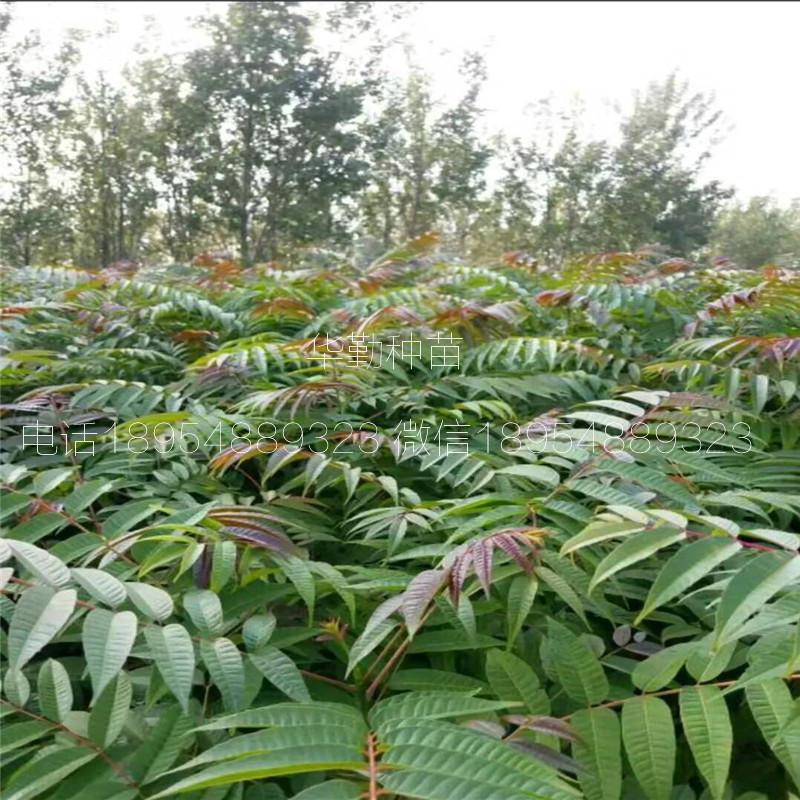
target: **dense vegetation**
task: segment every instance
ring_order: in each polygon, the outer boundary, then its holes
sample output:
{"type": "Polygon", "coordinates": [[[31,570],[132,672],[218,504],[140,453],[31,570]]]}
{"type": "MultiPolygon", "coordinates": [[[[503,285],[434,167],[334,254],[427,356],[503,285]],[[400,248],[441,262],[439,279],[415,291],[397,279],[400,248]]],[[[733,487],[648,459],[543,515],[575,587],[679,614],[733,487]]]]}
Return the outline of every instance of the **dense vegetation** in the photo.
{"type": "Polygon", "coordinates": [[[436,800],[794,798],[800,784],[800,563],[799,278],[789,269],[741,270],[724,261],[693,263],[650,250],[580,257],[546,269],[521,251],[478,267],[445,256],[430,233],[371,262],[352,262],[329,250],[301,249],[289,263],[247,267],[210,253],[188,264],[142,269],[7,268],[2,328],[2,562],[2,775],[5,800],[128,800],[182,795],[200,800],[346,800],[388,798],[436,800]]]}
{"type": "MultiPolygon", "coordinates": [[[[751,269],[772,261],[786,267],[800,262],[800,206],[779,207],[764,197],[728,209],[729,187],[708,178],[707,164],[724,125],[712,97],[694,91],[675,75],[647,88],[623,110],[605,138],[582,114],[551,99],[532,106],[525,135],[499,134],[483,108],[487,67],[477,54],[466,53],[447,100],[439,96],[441,88],[415,64],[412,48],[407,71],[396,67],[405,60],[392,36],[391,5],[360,2],[309,4],[252,2],[231,4],[226,14],[200,21],[188,52],[166,52],[152,31],[123,81],[86,70],[84,55],[93,53],[94,41],[88,32],[75,32],[55,54],[16,21],[13,3],[0,7],[0,260],[13,266],[62,263],[98,269],[121,259],[141,263],[186,262],[199,252],[223,249],[237,252],[244,265],[284,258],[299,245],[348,247],[355,239],[370,258],[430,229],[441,231],[450,249],[461,257],[485,259],[510,250],[523,250],[551,264],[583,252],[630,250],[656,242],[687,259],[721,254],[751,269]]],[[[413,4],[394,5],[396,13],[413,13],[413,4]]],[[[543,76],[529,76],[534,87],[543,76]]]]}

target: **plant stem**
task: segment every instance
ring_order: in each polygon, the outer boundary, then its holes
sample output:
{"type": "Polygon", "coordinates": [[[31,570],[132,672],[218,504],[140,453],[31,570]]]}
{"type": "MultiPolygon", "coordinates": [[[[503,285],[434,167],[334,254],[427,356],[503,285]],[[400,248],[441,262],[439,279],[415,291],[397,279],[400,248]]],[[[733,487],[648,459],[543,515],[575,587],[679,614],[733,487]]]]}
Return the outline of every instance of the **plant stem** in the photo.
{"type": "Polygon", "coordinates": [[[300,670],[301,674],[311,679],[327,683],[350,693],[355,693],[358,691],[357,687],[335,679],[305,670],[300,670]]]}
{"type": "Polygon", "coordinates": [[[369,775],[369,790],[367,796],[368,800],[377,800],[379,793],[377,781],[378,766],[377,761],[376,741],[374,733],[369,733],[367,737],[367,752],[369,775]]]}

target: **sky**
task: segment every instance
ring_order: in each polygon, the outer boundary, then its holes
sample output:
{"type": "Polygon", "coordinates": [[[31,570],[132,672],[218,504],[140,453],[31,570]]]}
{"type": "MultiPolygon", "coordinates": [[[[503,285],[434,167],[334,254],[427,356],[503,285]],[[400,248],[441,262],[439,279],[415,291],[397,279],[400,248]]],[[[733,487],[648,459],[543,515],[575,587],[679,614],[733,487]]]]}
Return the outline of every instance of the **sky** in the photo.
{"type": "MultiPolygon", "coordinates": [[[[452,100],[461,87],[456,71],[462,52],[474,49],[485,56],[489,76],[481,98],[488,132],[502,131],[522,136],[536,127],[535,102],[550,95],[563,107],[580,97],[585,109],[586,133],[607,137],[618,121],[612,103],[630,104],[634,93],[675,70],[696,91],[713,93],[724,116],[724,136],[706,167],[706,175],[734,187],[742,200],[754,195],[772,195],[783,204],[800,197],[800,109],[798,83],[800,76],[800,2],[438,2],[423,2],[392,30],[413,43],[418,62],[433,75],[435,92],[452,100]]],[[[17,29],[38,28],[47,41],[58,42],[70,26],[101,32],[107,19],[116,23],[116,31],[92,40],[85,68],[118,75],[126,63],[134,59],[137,44],[187,50],[203,41],[188,21],[208,8],[219,11],[225,3],[163,2],[17,2],[17,29]],[[152,16],[161,32],[159,45],[148,28],[147,18],[152,16]]]]}

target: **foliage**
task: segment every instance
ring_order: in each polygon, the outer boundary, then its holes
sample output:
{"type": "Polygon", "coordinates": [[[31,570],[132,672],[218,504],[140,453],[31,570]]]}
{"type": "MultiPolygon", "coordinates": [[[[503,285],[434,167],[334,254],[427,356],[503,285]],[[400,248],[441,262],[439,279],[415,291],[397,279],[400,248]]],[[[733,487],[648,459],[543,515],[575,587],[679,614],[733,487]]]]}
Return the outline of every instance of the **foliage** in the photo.
{"type": "Polygon", "coordinates": [[[445,258],[427,233],[360,269],[335,252],[306,249],[286,265],[246,267],[210,254],[187,264],[131,271],[24,267],[5,270],[2,333],[2,604],[2,776],[6,800],[128,800],[179,795],[205,800],[412,798],[427,800],[554,798],[785,798],[798,793],[800,638],[798,319],[798,273],[773,267],[757,272],[666,258],[658,250],[588,255],[544,271],[524,252],[478,267],[445,258]],[[433,366],[436,336],[458,336],[459,365],[433,366]],[[382,343],[382,365],[353,364],[354,342],[382,343]],[[31,446],[31,426],[51,426],[53,441],[31,446]],[[413,338],[420,346],[388,359],[391,342],[413,338]]]}

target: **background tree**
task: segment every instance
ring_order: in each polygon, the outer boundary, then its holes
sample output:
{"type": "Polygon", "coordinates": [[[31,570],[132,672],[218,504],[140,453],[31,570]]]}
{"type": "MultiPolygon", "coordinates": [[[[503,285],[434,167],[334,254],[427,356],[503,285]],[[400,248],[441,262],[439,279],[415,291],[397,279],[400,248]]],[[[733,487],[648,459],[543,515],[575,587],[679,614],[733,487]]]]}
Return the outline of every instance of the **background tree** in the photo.
{"type": "Polygon", "coordinates": [[[171,56],[162,56],[145,61],[133,76],[139,108],[146,123],[147,148],[151,161],[153,180],[161,212],[158,216],[158,230],[163,248],[174,261],[188,261],[199,251],[223,245],[225,241],[216,241],[211,204],[211,193],[204,177],[203,168],[208,156],[205,144],[211,121],[211,111],[191,89],[181,62],[171,56]]]}
{"type": "Polygon", "coordinates": [[[466,92],[458,104],[444,112],[437,121],[433,129],[434,149],[438,172],[432,186],[432,193],[436,200],[440,225],[451,235],[458,250],[464,252],[467,246],[467,238],[472,230],[482,203],[486,182],[486,170],[492,155],[492,149],[486,142],[479,128],[482,111],[478,104],[478,98],[486,76],[485,62],[478,54],[466,54],[460,73],[467,81],[466,92]]]}
{"type": "Polygon", "coordinates": [[[738,203],[724,210],[718,218],[711,242],[712,249],[717,254],[727,256],[741,266],[754,269],[769,263],[778,263],[782,265],[800,265],[800,200],[796,200],[786,208],[781,208],[773,199],[766,197],[754,197],[745,205],[738,203]]]}
{"type": "Polygon", "coordinates": [[[334,77],[334,58],[319,56],[312,44],[309,18],[298,11],[298,3],[232,3],[225,18],[216,17],[206,21],[213,43],[192,53],[187,60],[187,73],[195,99],[211,111],[205,141],[207,156],[202,165],[210,196],[232,232],[237,235],[242,262],[274,258],[288,242],[302,243],[331,238],[338,225],[334,205],[361,186],[361,163],[354,157],[358,141],[350,124],[360,111],[362,88],[357,84],[345,84],[334,77]]]}
{"type": "Polygon", "coordinates": [[[385,248],[401,238],[413,238],[434,227],[451,235],[455,245],[462,250],[480,209],[486,184],[486,170],[493,152],[478,128],[481,114],[477,99],[486,76],[483,60],[475,54],[467,54],[460,72],[467,80],[466,90],[461,100],[452,107],[443,109],[432,95],[429,78],[411,63],[406,83],[392,82],[378,94],[378,111],[364,127],[363,133],[369,180],[361,205],[362,220],[365,232],[380,238],[385,248]]]}
{"type": "Polygon", "coordinates": [[[621,119],[617,135],[602,139],[586,133],[581,108],[562,111],[550,100],[535,105],[530,131],[515,137],[488,134],[479,97],[487,74],[480,56],[465,55],[455,102],[444,102],[407,50],[407,75],[389,67],[396,46],[383,23],[409,7],[379,7],[367,2],[332,5],[322,13],[297,2],[233,2],[222,15],[200,21],[208,41],[185,55],[142,50],[119,82],[84,73],[80,62],[80,37],[74,36],[49,60],[37,36],[10,36],[11,6],[3,11],[2,96],[5,178],[0,196],[0,255],[12,264],[65,261],[96,268],[122,259],[186,262],[199,252],[216,249],[234,250],[245,264],[279,258],[306,244],[346,248],[356,240],[384,250],[433,228],[443,234],[450,250],[467,258],[490,259],[507,250],[523,250],[553,265],[582,252],[630,250],[658,243],[676,255],[693,256],[712,242],[715,253],[730,247],[743,264],[795,253],[793,212],[781,212],[762,201],[718,215],[730,191],[702,176],[721,118],[710,97],[693,92],[674,75],[648,88],[621,119]]]}
{"type": "Polygon", "coordinates": [[[68,224],[65,218],[63,189],[53,168],[61,127],[70,112],[71,104],[62,91],[72,72],[77,56],[76,40],[70,36],[54,59],[46,59],[40,37],[34,32],[15,42],[10,36],[11,10],[7,4],[0,11],[0,112],[0,150],[3,163],[2,202],[0,213],[0,253],[14,264],[31,264],[51,256],[54,241],[63,235],[68,224]]]}
{"type": "Polygon", "coordinates": [[[137,101],[127,99],[122,89],[111,86],[101,74],[95,82],[81,81],[80,99],[70,125],[72,139],[68,164],[74,176],[75,226],[76,237],[75,254],[78,261],[88,266],[106,266],[115,261],[139,259],[147,253],[147,236],[155,209],[156,193],[151,174],[152,158],[147,148],[148,132],[142,108],[137,101]]]}
{"type": "Polygon", "coordinates": [[[633,110],[621,124],[621,141],[612,152],[608,178],[603,189],[605,199],[599,211],[599,232],[605,238],[596,245],[608,249],[633,249],[645,243],[659,243],[678,253],[689,253],[707,243],[719,205],[732,194],[716,181],[701,183],[700,170],[710,153],[707,140],[714,132],[721,113],[713,108],[713,99],[700,93],[691,94],[687,84],[679,82],[675,73],[661,83],[653,83],[643,96],[637,97],[633,110]]]}

